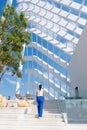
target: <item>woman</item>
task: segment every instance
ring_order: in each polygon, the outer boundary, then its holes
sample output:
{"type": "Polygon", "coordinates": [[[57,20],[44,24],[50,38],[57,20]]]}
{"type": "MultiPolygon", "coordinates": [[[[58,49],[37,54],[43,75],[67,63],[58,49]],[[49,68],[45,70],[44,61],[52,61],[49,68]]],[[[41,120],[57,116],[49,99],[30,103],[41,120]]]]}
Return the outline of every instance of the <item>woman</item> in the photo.
{"type": "Polygon", "coordinates": [[[36,98],[38,105],[38,117],[42,117],[43,110],[44,100],[44,91],[41,84],[39,86],[39,90],[36,91],[36,98]]]}

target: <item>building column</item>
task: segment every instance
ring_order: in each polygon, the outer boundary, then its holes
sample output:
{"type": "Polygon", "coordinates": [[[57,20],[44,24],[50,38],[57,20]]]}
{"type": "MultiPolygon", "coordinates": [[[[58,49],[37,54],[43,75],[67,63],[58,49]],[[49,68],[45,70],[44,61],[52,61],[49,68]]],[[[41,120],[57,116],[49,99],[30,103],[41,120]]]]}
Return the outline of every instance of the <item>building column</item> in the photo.
{"type": "MultiPolygon", "coordinates": [[[[19,96],[20,92],[20,88],[21,78],[19,78],[17,79],[16,90],[16,94],[18,94],[19,96]]],[[[23,66],[20,61],[19,71],[20,69],[21,73],[22,71],[23,66]]],[[[24,56],[25,47],[25,43],[23,46],[22,56],[24,56]]]]}

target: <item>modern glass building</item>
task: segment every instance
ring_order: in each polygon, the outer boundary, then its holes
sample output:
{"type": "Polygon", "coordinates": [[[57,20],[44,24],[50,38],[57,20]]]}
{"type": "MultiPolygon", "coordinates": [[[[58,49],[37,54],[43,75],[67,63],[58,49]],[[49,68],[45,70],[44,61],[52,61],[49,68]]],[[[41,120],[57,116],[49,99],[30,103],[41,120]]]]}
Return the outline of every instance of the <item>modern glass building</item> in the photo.
{"type": "MultiPolygon", "coordinates": [[[[25,63],[22,68],[23,74],[26,78],[26,82],[25,87],[26,92],[24,93],[29,93],[33,96],[35,96],[35,93],[38,86],[38,84],[42,84],[44,88],[46,97],[48,99],[53,99],[64,98],[68,96],[72,96],[74,92],[74,90],[71,86],[71,79],[70,74],[68,68],[72,60],[72,58],[76,49],[78,45],[85,26],[86,26],[87,18],[87,0],[15,0],[11,1],[9,0],[8,3],[9,3],[16,7],[17,12],[24,11],[25,15],[29,20],[29,24],[28,29],[31,34],[31,41],[30,45],[26,46],[24,52],[25,63]]],[[[17,84],[16,93],[21,93],[21,81],[22,80],[18,79],[17,84]]],[[[2,1],[3,6],[6,4],[7,0],[2,1]]]]}

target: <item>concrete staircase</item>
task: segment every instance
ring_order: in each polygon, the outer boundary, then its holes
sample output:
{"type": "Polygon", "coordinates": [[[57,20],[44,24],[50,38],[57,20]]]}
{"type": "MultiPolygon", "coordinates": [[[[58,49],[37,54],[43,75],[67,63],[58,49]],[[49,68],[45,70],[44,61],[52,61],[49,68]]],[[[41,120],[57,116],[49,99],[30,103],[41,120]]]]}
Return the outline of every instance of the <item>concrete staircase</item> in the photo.
{"type": "Polygon", "coordinates": [[[0,130],[44,130],[42,129],[47,130],[57,130],[59,128],[64,126],[65,124],[63,120],[60,112],[58,108],[57,101],[45,101],[43,115],[44,116],[40,119],[37,118],[37,109],[36,102],[34,101],[29,101],[31,102],[31,106],[30,108],[26,108],[10,107],[0,108],[0,130]]]}

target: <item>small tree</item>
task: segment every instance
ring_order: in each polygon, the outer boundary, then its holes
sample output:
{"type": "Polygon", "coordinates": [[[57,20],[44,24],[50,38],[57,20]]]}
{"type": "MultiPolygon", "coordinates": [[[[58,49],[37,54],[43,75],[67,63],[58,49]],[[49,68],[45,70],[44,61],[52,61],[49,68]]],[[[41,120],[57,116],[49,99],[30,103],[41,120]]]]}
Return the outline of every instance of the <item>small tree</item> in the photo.
{"type": "Polygon", "coordinates": [[[23,65],[24,61],[22,55],[23,46],[25,43],[28,44],[30,43],[30,33],[27,31],[26,31],[28,24],[28,19],[26,18],[25,17],[23,12],[21,12],[18,16],[18,13],[16,12],[14,7],[7,5],[4,9],[2,16],[0,19],[0,80],[1,82],[2,78],[7,71],[11,71],[12,75],[13,77],[13,75],[17,75],[18,77],[22,77],[22,74],[20,70],[19,71],[20,61],[23,65]]]}

